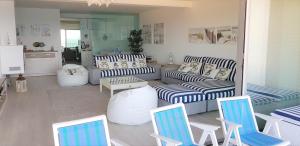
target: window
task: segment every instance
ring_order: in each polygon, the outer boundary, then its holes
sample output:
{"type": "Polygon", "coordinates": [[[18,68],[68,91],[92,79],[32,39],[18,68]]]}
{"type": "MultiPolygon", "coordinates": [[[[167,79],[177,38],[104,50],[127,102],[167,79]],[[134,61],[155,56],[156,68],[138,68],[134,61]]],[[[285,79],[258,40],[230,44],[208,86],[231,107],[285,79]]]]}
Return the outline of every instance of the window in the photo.
{"type": "Polygon", "coordinates": [[[61,46],[70,48],[77,47],[79,44],[79,42],[81,38],[80,34],[80,30],[69,30],[61,29],[61,46]]]}

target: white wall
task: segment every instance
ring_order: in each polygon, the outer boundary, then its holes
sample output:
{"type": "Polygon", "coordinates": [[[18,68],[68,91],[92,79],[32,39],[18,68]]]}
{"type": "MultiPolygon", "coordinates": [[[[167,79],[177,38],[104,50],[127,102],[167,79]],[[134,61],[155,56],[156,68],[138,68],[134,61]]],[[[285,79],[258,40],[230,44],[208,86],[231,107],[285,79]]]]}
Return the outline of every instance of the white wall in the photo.
{"type": "Polygon", "coordinates": [[[18,8],[17,6],[16,11],[16,24],[19,25],[24,25],[25,27],[25,32],[24,37],[21,37],[22,43],[23,41],[23,45],[26,45],[28,49],[32,49],[34,50],[38,49],[49,50],[51,49],[51,46],[53,46],[55,50],[59,50],[61,48],[60,39],[60,10],[58,9],[49,9],[29,8],[18,8]],[[40,35],[33,35],[30,31],[30,26],[35,24],[40,25],[49,25],[49,26],[51,30],[51,36],[49,37],[43,37],[40,35]],[[37,41],[39,42],[43,42],[47,45],[43,48],[34,48],[32,44],[37,41]]]}
{"type": "Polygon", "coordinates": [[[269,19],[270,11],[270,0],[251,0],[249,5],[250,13],[251,13],[249,17],[249,33],[247,51],[248,55],[247,72],[247,79],[248,83],[251,83],[264,86],[265,85],[266,75],[266,69],[268,38],[269,19]]]}
{"type": "Polygon", "coordinates": [[[154,10],[144,12],[140,13],[140,25],[147,24],[161,23],[165,23],[166,34],[166,43],[162,45],[153,45],[145,44],[144,47],[145,52],[147,55],[151,55],[161,63],[168,63],[168,56],[171,51],[174,55],[174,59],[175,63],[182,63],[184,56],[188,55],[201,56],[212,56],[226,58],[231,58],[235,59],[236,55],[237,48],[236,44],[226,45],[214,45],[192,44],[188,42],[188,34],[189,28],[209,27],[228,26],[238,26],[239,13],[239,9],[240,5],[239,0],[228,0],[224,1],[216,0],[193,0],[193,8],[165,8],[154,10]]]}
{"type": "MultiPolygon", "coordinates": [[[[16,44],[16,37],[15,12],[14,1],[10,0],[4,0],[0,1],[0,20],[1,18],[0,27],[0,45],[8,45],[2,43],[7,43],[8,38],[11,45],[12,44],[16,44]]],[[[0,70],[0,77],[2,77],[1,72],[0,70]]]]}
{"type": "Polygon", "coordinates": [[[269,86],[286,89],[292,89],[300,91],[300,28],[300,16],[299,18],[300,10],[300,0],[271,0],[270,22],[268,46],[268,53],[266,79],[266,84],[269,86]]]}

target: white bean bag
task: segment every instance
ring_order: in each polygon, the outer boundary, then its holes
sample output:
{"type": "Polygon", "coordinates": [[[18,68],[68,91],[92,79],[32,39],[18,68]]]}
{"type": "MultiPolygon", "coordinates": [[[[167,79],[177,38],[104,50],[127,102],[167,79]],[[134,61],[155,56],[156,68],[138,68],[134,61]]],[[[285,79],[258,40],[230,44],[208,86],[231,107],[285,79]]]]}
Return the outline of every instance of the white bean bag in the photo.
{"type": "Polygon", "coordinates": [[[84,66],[73,64],[66,64],[68,65],[64,65],[62,69],[57,71],[57,79],[60,86],[79,86],[84,85],[88,83],[88,70],[83,67],[84,66]]]}
{"type": "Polygon", "coordinates": [[[139,125],[151,121],[150,112],[151,109],[153,109],[157,108],[158,97],[155,89],[149,86],[145,86],[145,87],[124,91],[114,95],[110,100],[108,106],[107,112],[107,116],[110,121],[114,123],[129,125],[139,125]]]}

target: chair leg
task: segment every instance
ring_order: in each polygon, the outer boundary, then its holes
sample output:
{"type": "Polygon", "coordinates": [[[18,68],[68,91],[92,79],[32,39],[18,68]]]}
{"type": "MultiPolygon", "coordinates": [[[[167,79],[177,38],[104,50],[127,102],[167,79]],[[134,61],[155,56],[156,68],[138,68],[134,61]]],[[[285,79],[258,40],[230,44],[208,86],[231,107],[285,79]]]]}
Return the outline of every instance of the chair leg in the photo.
{"type": "Polygon", "coordinates": [[[200,139],[198,144],[200,145],[204,145],[206,140],[207,140],[208,136],[210,137],[212,142],[213,146],[218,146],[218,144],[215,132],[213,131],[204,131],[200,139]]]}

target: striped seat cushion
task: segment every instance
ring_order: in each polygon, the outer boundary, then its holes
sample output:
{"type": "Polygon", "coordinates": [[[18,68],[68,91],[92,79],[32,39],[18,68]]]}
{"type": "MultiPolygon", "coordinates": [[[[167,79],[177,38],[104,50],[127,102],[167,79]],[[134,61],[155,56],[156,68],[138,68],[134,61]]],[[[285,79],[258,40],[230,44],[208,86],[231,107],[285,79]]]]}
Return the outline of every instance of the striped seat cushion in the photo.
{"type": "Polygon", "coordinates": [[[140,68],[136,68],[120,69],[104,70],[101,71],[100,74],[101,77],[105,77],[120,76],[134,75],[139,74],[145,74],[152,73],[156,72],[155,68],[151,67],[144,67],[140,68]]]}
{"type": "Polygon", "coordinates": [[[203,94],[205,95],[205,100],[214,100],[218,98],[229,97],[231,97],[235,95],[235,86],[234,82],[229,81],[213,80],[207,80],[209,81],[194,82],[182,83],[181,85],[188,88],[198,91],[203,94]]]}
{"type": "Polygon", "coordinates": [[[179,85],[159,85],[154,87],[157,91],[158,95],[159,98],[173,104],[178,103],[188,103],[197,102],[205,100],[205,96],[199,92],[179,85]]]}
{"type": "Polygon", "coordinates": [[[300,126],[300,105],[296,105],[298,106],[295,106],[283,109],[279,109],[275,110],[272,114],[272,116],[275,116],[280,118],[289,123],[290,123],[300,126]]]}
{"type": "Polygon", "coordinates": [[[182,79],[184,75],[185,75],[187,74],[182,72],[176,71],[168,71],[165,73],[165,77],[175,79],[181,80],[182,79]]]}
{"type": "Polygon", "coordinates": [[[195,82],[200,81],[213,80],[213,79],[199,75],[191,74],[186,74],[182,76],[181,79],[182,80],[186,82],[195,82]]]}
{"type": "Polygon", "coordinates": [[[59,133],[59,145],[62,146],[73,146],[77,145],[86,146],[104,146],[108,145],[108,141],[107,140],[104,126],[103,121],[95,121],[93,122],[92,122],[76,125],[64,127],[58,129],[59,133]]]}
{"type": "Polygon", "coordinates": [[[280,139],[257,132],[254,132],[250,133],[241,135],[241,141],[246,144],[252,146],[277,146],[283,143],[285,141],[280,140],[280,139]]]}
{"type": "Polygon", "coordinates": [[[300,92],[296,92],[291,90],[280,89],[268,87],[262,86],[252,84],[248,83],[250,84],[247,84],[247,92],[250,94],[254,94],[254,93],[261,96],[265,97],[274,98],[277,100],[283,101],[286,100],[296,99],[300,97],[300,92]]]}
{"type": "Polygon", "coordinates": [[[259,94],[252,92],[247,92],[247,95],[249,95],[251,99],[253,105],[264,105],[272,103],[277,101],[279,101],[274,98],[270,97],[262,96],[259,94]]]}

